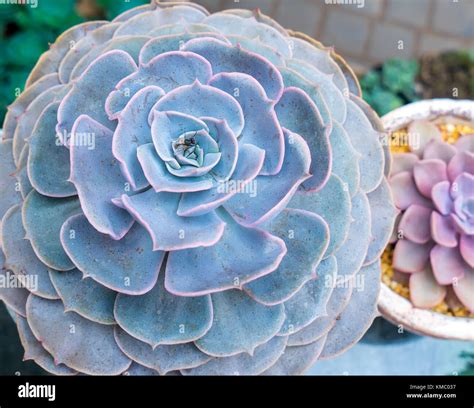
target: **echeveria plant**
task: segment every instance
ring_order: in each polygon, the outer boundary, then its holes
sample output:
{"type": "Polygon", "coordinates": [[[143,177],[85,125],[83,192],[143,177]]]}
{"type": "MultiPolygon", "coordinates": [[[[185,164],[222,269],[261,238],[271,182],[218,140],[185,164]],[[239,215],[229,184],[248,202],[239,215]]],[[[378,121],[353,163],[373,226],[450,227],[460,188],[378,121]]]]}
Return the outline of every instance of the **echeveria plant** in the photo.
{"type": "Polygon", "coordinates": [[[385,175],[390,166],[379,138],[381,129],[377,117],[360,98],[359,86],[350,69],[334,51],[289,32],[258,11],[232,10],[211,15],[196,4],[154,3],[128,11],[111,22],[90,22],[71,28],[43,55],[28,79],[26,90],[8,110],[1,147],[2,234],[6,268],[26,278],[38,276],[37,287],[2,289],[0,293],[17,323],[27,357],[56,374],[180,373],[185,374],[289,374],[302,372],[316,360],[340,354],[360,339],[375,315],[379,284],[379,257],[391,233],[395,213],[385,175]]]}
{"type": "Polygon", "coordinates": [[[441,134],[433,122],[425,121],[414,121],[409,128],[409,135],[420,142],[414,152],[395,154],[390,183],[392,187],[396,206],[402,211],[394,238],[396,244],[394,252],[393,266],[396,270],[410,274],[409,286],[411,299],[414,305],[421,308],[431,308],[437,305],[447,297],[452,301],[460,301],[469,311],[474,312],[474,135],[461,136],[454,145],[441,140],[441,134]]]}

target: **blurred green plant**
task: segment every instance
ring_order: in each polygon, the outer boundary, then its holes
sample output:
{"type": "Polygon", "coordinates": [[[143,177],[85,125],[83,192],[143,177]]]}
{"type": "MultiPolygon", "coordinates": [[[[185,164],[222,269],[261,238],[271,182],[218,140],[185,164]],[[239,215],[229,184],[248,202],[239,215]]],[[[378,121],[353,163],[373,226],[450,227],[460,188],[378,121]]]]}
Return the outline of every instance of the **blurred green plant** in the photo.
{"type": "Polygon", "coordinates": [[[40,55],[44,52],[60,33],[66,30],[71,26],[85,20],[78,15],[75,9],[76,0],[55,0],[41,2],[39,6],[35,8],[25,5],[1,5],[0,10],[0,47],[4,50],[3,57],[0,63],[0,121],[3,121],[7,106],[14,100],[23,89],[27,77],[40,55]]]}
{"type": "Polygon", "coordinates": [[[456,50],[433,55],[426,55],[417,60],[410,60],[390,59],[381,65],[365,73],[360,79],[364,98],[381,116],[401,106],[421,99],[444,98],[474,99],[474,51],[456,50]]]}
{"type": "Polygon", "coordinates": [[[420,67],[416,60],[411,60],[389,59],[381,66],[375,69],[368,71],[360,80],[364,98],[376,111],[379,115],[383,115],[397,108],[406,104],[420,99],[417,90],[416,80],[419,73],[420,67]]]}
{"type": "Polygon", "coordinates": [[[25,5],[4,4],[0,6],[0,47],[4,52],[0,64],[0,123],[3,123],[7,107],[23,91],[24,85],[29,73],[42,53],[46,51],[59,35],[72,26],[89,19],[112,19],[121,13],[133,7],[149,3],[149,0],[41,0],[36,8],[25,5]]]}

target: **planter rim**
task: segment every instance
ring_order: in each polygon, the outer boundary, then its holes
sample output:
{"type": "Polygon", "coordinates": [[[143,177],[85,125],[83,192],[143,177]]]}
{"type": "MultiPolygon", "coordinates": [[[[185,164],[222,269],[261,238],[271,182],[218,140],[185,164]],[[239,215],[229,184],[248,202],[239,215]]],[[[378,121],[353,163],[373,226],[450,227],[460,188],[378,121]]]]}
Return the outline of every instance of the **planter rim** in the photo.
{"type": "MultiPolygon", "coordinates": [[[[414,333],[438,338],[474,341],[474,318],[450,316],[429,310],[415,308],[410,301],[395,292],[382,282],[378,305],[380,313],[388,320],[414,333]]],[[[461,121],[474,123],[474,101],[468,100],[434,99],[415,102],[394,110],[381,118],[387,134],[405,127],[414,120],[426,119],[433,120],[439,117],[453,117],[461,121]]]]}
{"type": "Polygon", "coordinates": [[[411,121],[426,119],[433,120],[439,117],[447,116],[451,116],[461,121],[474,122],[474,101],[469,100],[435,99],[419,101],[408,104],[396,109],[385,115],[381,119],[384,125],[386,132],[391,132],[406,127],[411,121]]]}
{"type": "Polygon", "coordinates": [[[382,316],[394,324],[399,325],[408,330],[417,334],[444,339],[450,339],[470,341],[474,341],[474,319],[471,318],[450,316],[429,310],[419,309],[413,306],[409,300],[404,298],[382,283],[378,306],[380,312],[382,316]]]}

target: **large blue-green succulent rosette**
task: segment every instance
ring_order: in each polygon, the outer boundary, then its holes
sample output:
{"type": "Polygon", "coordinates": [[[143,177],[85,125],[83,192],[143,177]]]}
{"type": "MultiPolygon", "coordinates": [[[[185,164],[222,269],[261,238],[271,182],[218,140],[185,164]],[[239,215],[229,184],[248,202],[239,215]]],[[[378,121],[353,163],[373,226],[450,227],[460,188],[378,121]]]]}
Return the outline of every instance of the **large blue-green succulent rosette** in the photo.
{"type": "Polygon", "coordinates": [[[345,351],[361,338],[376,314],[380,270],[379,257],[391,233],[395,213],[386,179],[390,163],[380,138],[383,131],[375,114],[361,99],[357,80],[339,55],[313,41],[286,30],[258,11],[230,10],[210,15],[203,7],[188,3],[154,3],[128,11],[111,22],[89,22],[69,29],[43,55],[29,77],[25,90],[10,107],[4,125],[0,153],[3,277],[12,274],[36,285],[0,288],[0,295],[16,322],[27,357],[54,374],[243,374],[299,374],[320,358],[329,358],[345,351]]]}

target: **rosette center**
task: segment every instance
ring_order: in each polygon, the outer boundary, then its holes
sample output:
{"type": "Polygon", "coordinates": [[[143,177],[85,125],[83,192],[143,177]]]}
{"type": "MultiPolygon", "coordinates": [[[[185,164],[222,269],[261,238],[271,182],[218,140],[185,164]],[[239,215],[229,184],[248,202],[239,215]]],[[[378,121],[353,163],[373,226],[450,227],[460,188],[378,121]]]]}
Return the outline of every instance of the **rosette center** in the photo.
{"type": "Polygon", "coordinates": [[[167,162],[168,171],[178,177],[196,177],[201,176],[207,173],[219,163],[221,156],[217,142],[211,137],[206,129],[195,131],[186,131],[182,133],[175,139],[171,141],[171,149],[174,159],[167,162]]]}
{"type": "Polygon", "coordinates": [[[219,149],[217,143],[209,136],[208,132],[204,130],[198,131],[189,131],[182,134],[176,139],[170,143],[176,160],[173,164],[170,163],[173,168],[178,169],[182,166],[192,166],[198,168],[202,167],[205,161],[206,155],[210,153],[219,153],[219,149]]]}

